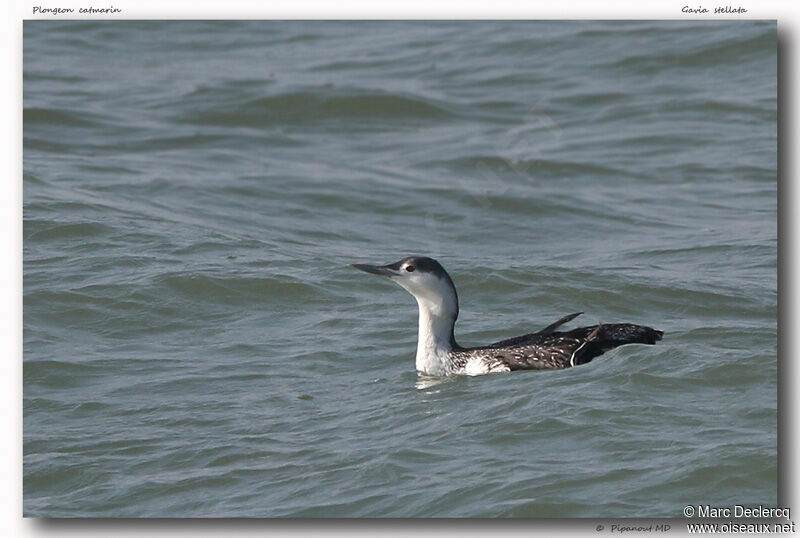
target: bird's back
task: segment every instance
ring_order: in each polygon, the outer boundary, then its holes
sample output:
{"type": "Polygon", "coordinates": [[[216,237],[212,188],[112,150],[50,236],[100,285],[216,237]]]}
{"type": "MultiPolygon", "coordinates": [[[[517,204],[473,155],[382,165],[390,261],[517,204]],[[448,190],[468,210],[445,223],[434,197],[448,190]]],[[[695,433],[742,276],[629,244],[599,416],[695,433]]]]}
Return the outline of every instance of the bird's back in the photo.
{"type": "Polygon", "coordinates": [[[525,369],[561,369],[587,363],[604,352],[619,346],[632,343],[653,344],[662,338],[663,332],[648,327],[631,324],[602,324],[560,332],[545,330],[504,340],[485,346],[458,350],[450,353],[455,367],[479,369],[481,365],[489,371],[507,371],[525,369]]]}

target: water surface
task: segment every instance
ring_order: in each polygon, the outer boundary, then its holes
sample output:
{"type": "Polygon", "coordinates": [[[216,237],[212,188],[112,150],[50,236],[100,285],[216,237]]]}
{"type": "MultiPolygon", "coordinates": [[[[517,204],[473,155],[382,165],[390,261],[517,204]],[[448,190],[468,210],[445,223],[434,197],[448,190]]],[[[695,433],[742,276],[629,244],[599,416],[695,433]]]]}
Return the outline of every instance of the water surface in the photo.
{"type": "Polygon", "coordinates": [[[680,516],[685,504],[776,504],[777,426],[776,26],[774,22],[490,22],[26,21],[24,29],[24,513],[29,516],[452,517],[680,516]],[[568,312],[585,311],[581,323],[634,321],[666,331],[658,347],[626,346],[578,369],[432,381],[415,374],[416,305],[402,289],[347,267],[350,262],[392,262],[407,254],[433,255],[449,270],[460,292],[459,342],[473,346],[541,328],[568,312]]]}

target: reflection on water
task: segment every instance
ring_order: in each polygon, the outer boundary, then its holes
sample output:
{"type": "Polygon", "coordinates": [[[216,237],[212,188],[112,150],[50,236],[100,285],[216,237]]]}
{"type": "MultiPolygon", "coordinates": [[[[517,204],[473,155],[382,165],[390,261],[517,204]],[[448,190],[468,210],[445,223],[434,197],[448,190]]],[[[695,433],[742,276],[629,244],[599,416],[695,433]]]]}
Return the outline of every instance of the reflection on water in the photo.
{"type": "Polygon", "coordinates": [[[415,384],[415,389],[421,390],[428,389],[447,382],[452,382],[455,378],[451,377],[447,377],[429,376],[422,374],[418,374],[418,378],[415,384]]]}

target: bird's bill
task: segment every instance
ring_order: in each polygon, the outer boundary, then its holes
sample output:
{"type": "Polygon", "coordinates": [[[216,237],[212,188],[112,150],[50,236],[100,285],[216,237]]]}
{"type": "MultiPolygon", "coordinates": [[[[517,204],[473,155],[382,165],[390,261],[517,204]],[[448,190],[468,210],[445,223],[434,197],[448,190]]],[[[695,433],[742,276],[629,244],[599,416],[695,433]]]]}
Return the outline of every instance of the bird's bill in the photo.
{"type": "Polygon", "coordinates": [[[372,274],[388,277],[393,277],[398,275],[398,271],[390,266],[388,265],[384,266],[380,266],[367,264],[349,264],[353,267],[362,271],[372,274]]]}

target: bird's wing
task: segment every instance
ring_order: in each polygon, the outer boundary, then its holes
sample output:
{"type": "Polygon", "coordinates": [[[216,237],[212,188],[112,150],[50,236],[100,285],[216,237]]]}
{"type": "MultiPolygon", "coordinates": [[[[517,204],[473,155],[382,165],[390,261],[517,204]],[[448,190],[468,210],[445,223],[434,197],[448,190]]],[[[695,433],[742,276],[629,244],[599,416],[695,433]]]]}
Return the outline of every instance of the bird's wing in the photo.
{"type": "Polygon", "coordinates": [[[511,338],[490,344],[488,347],[496,348],[521,346],[528,345],[532,345],[541,342],[543,337],[553,334],[557,328],[584,313],[578,312],[563,317],[541,330],[537,332],[511,338]]]}
{"type": "Polygon", "coordinates": [[[565,332],[547,332],[550,326],[543,331],[510,339],[483,347],[466,350],[471,357],[484,357],[487,363],[505,365],[509,370],[528,369],[557,369],[584,364],[607,351],[622,345],[635,343],[652,345],[663,338],[663,332],[645,326],[623,323],[621,324],[601,324],[573,329],[565,332]]]}
{"type": "Polygon", "coordinates": [[[541,335],[535,344],[501,349],[512,356],[506,362],[511,370],[522,369],[563,368],[585,364],[607,351],[622,345],[637,343],[651,345],[662,339],[663,332],[649,327],[631,324],[600,324],[591,326],[578,328],[565,332],[557,332],[547,335],[541,335]]]}
{"type": "MultiPolygon", "coordinates": [[[[535,338],[535,343],[502,347],[498,347],[497,344],[480,348],[474,348],[467,351],[469,359],[482,359],[488,364],[500,363],[507,366],[509,370],[528,369],[562,369],[573,365],[574,357],[578,356],[582,350],[582,346],[587,340],[583,338],[567,336],[563,333],[552,335],[540,335],[535,338]]],[[[536,335],[525,335],[531,337],[536,335]]]]}
{"type": "Polygon", "coordinates": [[[583,312],[578,312],[563,317],[556,321],[537,333],[537,335],[548,335],[553,333],[557,328],[583,314],[583,312]]]}

